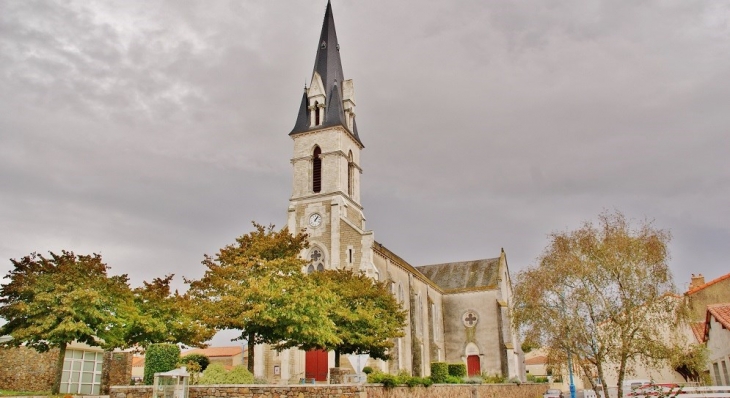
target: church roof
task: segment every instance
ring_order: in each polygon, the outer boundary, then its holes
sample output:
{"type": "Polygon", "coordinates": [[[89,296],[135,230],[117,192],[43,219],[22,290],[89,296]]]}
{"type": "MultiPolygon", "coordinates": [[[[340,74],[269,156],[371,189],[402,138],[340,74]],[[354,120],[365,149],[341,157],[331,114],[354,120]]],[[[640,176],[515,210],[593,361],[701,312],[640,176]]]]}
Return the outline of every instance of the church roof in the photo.
{"type": "Polygon", "coordinates": [[[320,39],[317,45],[317,51],[313,73],[316,72],[320,75],[325,86],[325,93],[330,93],[335,82],[343,83],[344,79],[339,51],[339,44],[337,38],[331,4],[328,0],[322,28],[320,39]]]}
{"type": "Polygon", "coordinates": [[[417,270],[432,281],[447,293],[451,293],[461,291],[487,288],[492,289],[497,288],[499,276],[499,262],[500,258],[447,263],[415,267],[417,270]]]}
{"type": "Polygon", "coordinates": [[[342,86],[344,79],[339,49],[331,3],[328,1],[316,54],[313,72],[319,74],[325,87],[324,91],[327,96],[327,105],[323,124],[320,126],[310,127],[308,112],[308,100],[306,91],[302,99],[294,128],[289,134],[290,136],[305,132],[311,129],[320,129],[324,127],[342,126],[360,146],[364,147],[359,137],[356,124],[353,120],[352,132],[347,126],[342,103],[342,86]]]}

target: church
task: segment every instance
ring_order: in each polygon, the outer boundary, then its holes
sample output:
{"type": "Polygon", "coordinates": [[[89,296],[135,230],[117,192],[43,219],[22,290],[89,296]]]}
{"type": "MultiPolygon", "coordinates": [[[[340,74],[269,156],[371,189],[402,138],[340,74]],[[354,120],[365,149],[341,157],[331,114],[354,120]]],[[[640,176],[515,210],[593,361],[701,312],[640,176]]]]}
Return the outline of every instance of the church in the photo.
{"type": "MultiPolygon", "coordinates": [[[[328,1],[317,48],[311,82],[304,90],[294,126],[289,135],[294,143],[291,161],[293,172],[292,194],[289,202],[287,222],[290,231],[306,230],[311,245],[301,255],[311,262],[302,272],[347,268],[360,271],[377,280],[387,282],[392,293],[408,313],[408,323],[401,338],[395,339],[390,361],[367,360],[367,365],[394,374],[404,371],[415,376],[429,376],[431,362],[465,363],[469,377],[485,374],[524,380],[523,357],[516,334],[510,323],[511,283],[505,252],[496,253],[494,258],[419,266],[413,265],[375,240],[374,231],[368,230],[361,200],[360,179],[364,166],[360,156],[364,146],[357,127],[354,82],[344,77],[332,8],[328,1]]],[[[329,370],[334,364],[334,352],[290,350],[278,352],[266,346],[256,346],[254,373],[276,383],[295,383],[304,378],[324,382],[329,380],[329,370]]],[[[357,367],[348,361],[343,357],[341,367],[357,367]]]]}

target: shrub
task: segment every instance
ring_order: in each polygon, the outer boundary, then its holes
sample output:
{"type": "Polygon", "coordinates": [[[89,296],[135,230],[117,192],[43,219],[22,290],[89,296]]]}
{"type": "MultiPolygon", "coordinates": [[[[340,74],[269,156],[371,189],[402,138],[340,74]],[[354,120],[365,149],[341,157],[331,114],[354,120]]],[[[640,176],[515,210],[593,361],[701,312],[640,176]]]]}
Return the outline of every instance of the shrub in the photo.
{"type": "Polygon", "coordinates": [[[373,368],[369,366],[365,366],[361,371],[367,375],[373,373],[373,368]]]}
{"type": "Polygon", "coordinates": [[[254,380],[254,376],[242,365],[237,365],[227,373],[226,384],[253,384],[254,380]]]}
{"type": "Polygon", "coordinates": [[[466,365],[462,363],[456,363],[452,364],[448,364],[448,374],[452,376],[460,377],[461,378],[466,377],[467,374],[466,365]]]}
{"type": "Polygon", "coordinates": [[[198,383],[202,385],[221,384],[226,384],[226,378],[227,372],[221,363],[214,363],[209,365],[200,378],[198,383]]]}
{"type": "Polygon", "coordinates": [[[403,370],[397,375],[383,373],[376,370],[368,375],[367,383],[380,383],[386,388],[391,388],[400,385],[407,385],[408,387],[412,387],[420,385],[427,387],[433,384],[432,380],[427,377],[425,378],[410,376],[407,371],[403,370]]]}
{"type": "Polygon", "coordinates": [[[154,381],[154,374],[160,372],[166,372],[175,369],[178,363],[180,356],[180,351],[179,347],[173,344],[152,344],[147,348],[145,356],[144,379],[144,384],[151,385],[154,381]]]}
{"type": "Polygon", "coordinates": [[[448,375],[445,382],[449,384],[461,384],[463,381],[463,379],[459,377],[448,375]]]}
{"type": "Polygon", "coordinates": [[[198,383],[203,385],[220,384],[253,384],[255,381],[254,376],[242,365],[237,365],[230,371],[226,371],[222,364],[214,363],[209,365],[200,378],[198,383]]]}
{"type": "Polygon", "coordinates": [[[507,379],[503,376],[497,374],[491,375],[485,373],[485,374],[482,375],[483,382],[486,383],[494,384],[505,383],[507,379]]]}
{"type": "Polygon", "coordinates": [[[448,364],[444,362],[431,362],[431,375],[430,377],[433,383],[445,383],[448,376],[449,376],[448,371],[448,364]]]}
{"type": "Polygon", "coordinates": [[[182,366],[187,366],[188,363],[191,362],[197,363],[200,367],[200,371],[204,371],[210,363],[210,361],[208,357],[202,354],[198,354],[192,353],[194,354],[188,354],[179,359],[182,366]]]}

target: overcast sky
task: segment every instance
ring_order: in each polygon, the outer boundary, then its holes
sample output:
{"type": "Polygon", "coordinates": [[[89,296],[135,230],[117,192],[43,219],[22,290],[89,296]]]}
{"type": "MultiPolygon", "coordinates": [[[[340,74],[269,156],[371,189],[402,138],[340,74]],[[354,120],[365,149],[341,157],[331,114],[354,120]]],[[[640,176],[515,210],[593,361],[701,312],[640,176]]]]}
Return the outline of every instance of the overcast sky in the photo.
{"type": "MultiPolygon", "coordinates": [[[[354,80],[359,134],[365,146],[362,156],[362,198],[368,225],[376,239],[414,265],[496,257],[504,247],[513,274],[536,261],[551,231],[575,229],[604,210],[616,209],[637,220],[652,219],[656,227],[672,231],[671,265],[679,291],[685,289],[691,273],[703,273],[708,281],[730,271],[730,3],[721,1],[437,1],[335,0],[333,6],[345,77],[354,80]]],[[[133,285],[174,272],[177,286],[184,287],[181,277],[198,278],[203,274],[202,259],[251,229],[250,221],[284,226],[291,189],[291,138],[303,87],[310,79],[326,1],[54,1],[0,0],[0,274],[11,270],[10,258],[65,249],[81,254],[99,252],[115,273],[129,273],[133,285]]]]}

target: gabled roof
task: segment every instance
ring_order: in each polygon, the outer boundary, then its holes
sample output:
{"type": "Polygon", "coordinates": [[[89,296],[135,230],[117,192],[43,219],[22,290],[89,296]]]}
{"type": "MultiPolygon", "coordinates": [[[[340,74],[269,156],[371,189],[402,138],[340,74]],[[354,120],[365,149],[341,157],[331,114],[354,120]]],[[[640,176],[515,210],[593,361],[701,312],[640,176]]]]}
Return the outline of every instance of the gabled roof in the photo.
{"type": "Polygon", "coordinates": [[[719,277],[711,281],[687,291],[684,295],[691,295],[700,291],[708,287],[727,279],[730,279],[730,273],[727,274],[719,277]]]}
{"type": "Polygon", "coordinates": [[[720,303],[716,304],[712,304],[707,306],[707,315],[708,315],[706,324],[709,324],[709,319],[710,315],[714,316],[718,323],[719,323],[724,327],[722,328],[730,329],[730,303],[720,303]]]}
{"type": "Polygon", "coordinates": [[[705,322],[694,322],[696,323],[691,323],[690,326],[694,336],[699,343],[703,342],[705,329],[705,322]]]}
{"type": "Polygon", "coordinates": [[[241,354],[243,352],[243,348],[240,346],[228,346],[224,347],[210,347],[203,349],[200,348],[187,351],[183,353],[183,355],[194,354],[200,354],[204,355],[208,357],[230,357],[241,354]]]}
{"type": "Polygon", "coordinates": [[[542,365],[547,364],[547,356],[543,355],[539,355],[531,358],[526,358],[524,362],[526,366],[527,365],[542,365]]]}
{"type": "Polygon", "coordinates": [[[496,258],[476,260],[472,261],[456,262],[430,265],[416,267],[416,269],[446,292],[450,293],[473,290],[496,289],[498,285],[499,273],[499,263],[500,257],[496,258]]]}

